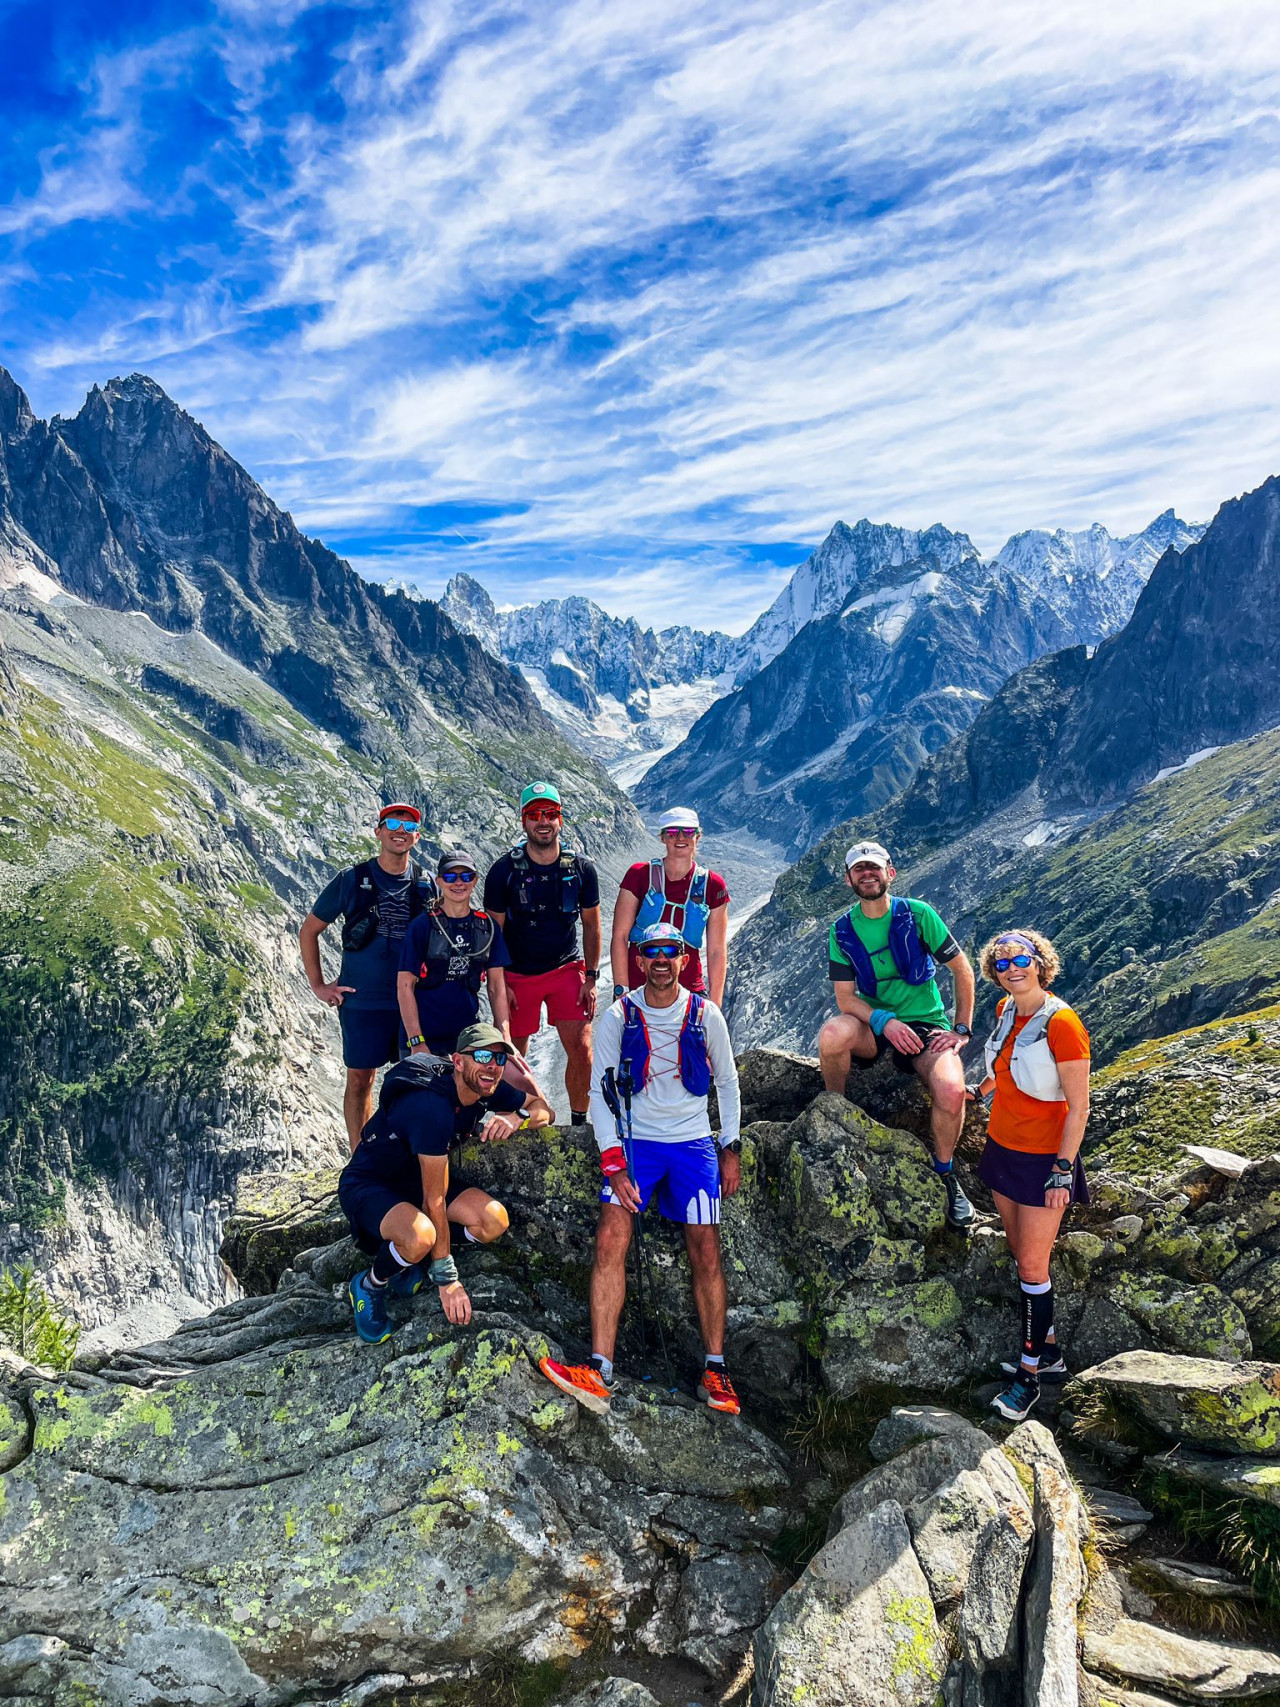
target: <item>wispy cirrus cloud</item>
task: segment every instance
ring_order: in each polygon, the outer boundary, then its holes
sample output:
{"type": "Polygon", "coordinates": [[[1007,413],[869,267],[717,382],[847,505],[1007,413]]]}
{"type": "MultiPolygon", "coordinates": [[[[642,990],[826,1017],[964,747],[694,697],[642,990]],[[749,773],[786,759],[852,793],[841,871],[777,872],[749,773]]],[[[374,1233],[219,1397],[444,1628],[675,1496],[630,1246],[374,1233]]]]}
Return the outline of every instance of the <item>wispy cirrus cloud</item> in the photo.
{"type": "Polygon", "coordinates": [[[257,8],[225,2],[157,29],[153,13],[117,21],[110,38],[48,45],[49,112],[24,107],[15,134],[44,164],[21,182],[6,225],[21,263],[0,270],[6,360],[59,408],[107,368],[148,368],[305,522],[365,564],[436,587],[464,564],[505,597],[546,593],[549,577],[661,622],[758,597],[840,515],[963,527],[987,550],[1027,524],[1139,526],[1170,503],[1197,517],[1280,466],[1274,399],[1279,373],[1280,24],[1271,5],[1183,0],[1124,8],[1080,0],[1037,18],[1007,0],[816,4],[555,4],[257,8]]]}

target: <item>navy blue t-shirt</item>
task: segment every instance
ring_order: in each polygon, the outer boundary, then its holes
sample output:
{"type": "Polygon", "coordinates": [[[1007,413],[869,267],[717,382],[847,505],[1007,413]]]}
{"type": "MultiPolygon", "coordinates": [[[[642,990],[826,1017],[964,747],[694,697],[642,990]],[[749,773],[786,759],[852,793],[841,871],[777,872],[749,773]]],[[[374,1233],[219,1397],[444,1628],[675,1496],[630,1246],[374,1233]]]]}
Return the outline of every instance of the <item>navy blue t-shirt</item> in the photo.
{"type": "MultiPolygon", "coordinates": [[[[559,861],[543,866],[530,859],[528,871],[517,874],[510,852],[493,864],[484,881],[483,900],[485,911],[505,914],[504,929],[513,971],[519,975],[539,975],[581,959],[578,912],[564,912],[564,877],[559,861]]],[[[580,878],[578,902],[579,911],[600,906],[599,877],[592,862],[578,854],[577,861],[580,878]]]]}
{"type": "Polygon", "coordinates": [[[375,859],[366,868],[355,867],[339,873],[320,894],[311,911],[328,925],[349,912],[356,902],[361,872],[367,868],[378,895],[379,928],[368,944],[360,951],[344,950],[337,982],[352,987],[353,993],[344,997],[344,1004],[353,1010],[374,1011],[396,1011],[396,984],[402,945],[411,917],[412,861],[406,873],[397,877],[385,872],[375,859]]]}
{"type": "Polygon", "coordinates": [[[483,915],[474,912],[467,918],[451,919],[442,912],[420,914],[410,925],[402,942],[399,969],[414,974],[419,980],[416,991],[420,1033],[430,1042],[452,1043],[462,1029],[474,1023],[480,1011],[480,998],[467,984],[473,935],[481,945],[492,926],[492,941],[480,963],[483,970],[508,967],[512,961],[500,927],[483,915]],[[428,960],[433,918],[441,931],[454,943],[456,952],[446,958],[442,954],[428,960]],[[443,973],[444,981],[429,989],[425,981],[430,973],[436,977],[443,973]]]}
{"type": "Polygon", "coordinates": [[[470,1140],[487,1112],[513,1112],[525,1106],[526,1094],[502,1080],[490,1096],[465,1106],[457,1099],[455,1078],[451,1071],[426,1088],[409,1092],[398,1099],[389,1115],[391,1130],[386,1138],[371,1135],[371,1121],[341,1177],[346,1183],[378,1184],[396,1192],[406,1201],[421,1204],[421,1173],[417,1158],[421,1155],[446,1156],[452,1146],[470,1140]]]}

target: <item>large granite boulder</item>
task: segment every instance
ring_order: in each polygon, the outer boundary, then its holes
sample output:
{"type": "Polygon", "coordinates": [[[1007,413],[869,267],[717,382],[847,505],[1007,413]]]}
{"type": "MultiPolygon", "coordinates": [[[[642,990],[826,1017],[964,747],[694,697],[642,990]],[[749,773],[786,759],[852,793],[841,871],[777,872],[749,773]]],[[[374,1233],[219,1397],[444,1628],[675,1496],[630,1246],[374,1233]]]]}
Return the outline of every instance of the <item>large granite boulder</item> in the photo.
{"type": "Polygon", "coordinates": [[[276,1298],[244,1300],[154,1347],[61,1379],[30,1370],[20,1378],[20,1404],[32,1423],[1,1486],[0,1539],[6,1589],[0,1605],[0,1695],[120,1703],[285,1704],[340,1690],[371,1673],[439,1678],[497,1650],[536,1660],[576,1655],[602,1630],[641,1653],[681,1653],[717,1671],[737,1664],[774,1597],[774,1570],[764,1553],[794,1507],[794,1464],[754,1427],[648,1390],[627,1387],[606,1419],[592,1417],[544,1381],[535,1362],[548,1343],[526,1319],[529,1301],[501,1277],[476,1277],[473,1325],[449,1330],[434,1300],[408,1302],[395,1337],[376,1348],[355,1339],[344,1302],[304,1279],[276,1298]]]}

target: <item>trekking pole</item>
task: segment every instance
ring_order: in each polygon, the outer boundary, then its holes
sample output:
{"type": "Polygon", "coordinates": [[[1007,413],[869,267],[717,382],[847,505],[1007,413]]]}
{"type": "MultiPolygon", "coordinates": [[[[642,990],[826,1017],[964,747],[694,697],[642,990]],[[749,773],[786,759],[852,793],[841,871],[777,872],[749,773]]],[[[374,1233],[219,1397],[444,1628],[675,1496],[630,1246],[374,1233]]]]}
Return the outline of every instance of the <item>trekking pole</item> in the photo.
{"type": "MultiPolygon", "coordinates": [[[[643,1288],[640,1278],[642,1271],[648,1274],[650,1292],[654,1299],[655,1308],[654,1313],[667,1381],[668,1392],[676,1391],[657,1299],[647,1246],[643,1239],[643,1212],[639,1211],[635,1218],[638,1289],[643,1301],[643,1288]]],[[[633,1083],[628,1065],[621,1067],[618,1082],[625,1112],[626,1136],[624,1150],[631,1170],[632,1124],[632,1103],[633,1083]]],[[[641,1319],[643,1324],[643,1303],[641,1303],[641,1319]]]]}

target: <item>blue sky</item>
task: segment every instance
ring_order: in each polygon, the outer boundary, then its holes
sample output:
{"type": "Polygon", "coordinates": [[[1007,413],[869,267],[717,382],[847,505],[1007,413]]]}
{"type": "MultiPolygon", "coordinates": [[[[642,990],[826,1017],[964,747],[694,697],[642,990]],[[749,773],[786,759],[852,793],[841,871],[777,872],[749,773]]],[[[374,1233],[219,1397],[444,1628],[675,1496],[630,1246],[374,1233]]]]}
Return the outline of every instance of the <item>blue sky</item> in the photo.
{"type": "Polygon", "coordinates": [[[434,589],[464,566],[504,600],[580,591],[643,619],[742,629],[836,518],[949,524],[989,551],[1027,525],[1139,527],[1169,504],[1196,520],[1280,468],[1280,7],[1251,0],[1027,6],[1024,0],[766,5],[747,0],[418,5],[0,3],[0,355],[43,414],[75,410],[90,384],[133,369],[150,373],[215,434],[301,523],[367,571],[434,589]]]}

